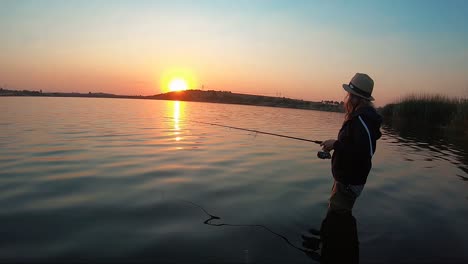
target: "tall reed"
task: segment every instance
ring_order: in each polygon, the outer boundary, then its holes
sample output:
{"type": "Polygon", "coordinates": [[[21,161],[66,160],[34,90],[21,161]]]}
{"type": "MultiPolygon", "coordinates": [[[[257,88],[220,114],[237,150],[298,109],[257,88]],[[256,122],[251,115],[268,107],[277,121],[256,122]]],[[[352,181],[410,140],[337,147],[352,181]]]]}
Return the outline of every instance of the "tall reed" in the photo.
{"type": "Polygon", "coordinates": [[[419,95],[409,95],[399,100],[398,102],[384,106],[381,110],[381,114],[383,115],[386,122],[400,127],[403,126],[409,128],[419,129],[442,128],[452,130],[458,132],[468,133],[468,99],[452,98],[442,95],[435,95],[421,94],[419,95]]]}

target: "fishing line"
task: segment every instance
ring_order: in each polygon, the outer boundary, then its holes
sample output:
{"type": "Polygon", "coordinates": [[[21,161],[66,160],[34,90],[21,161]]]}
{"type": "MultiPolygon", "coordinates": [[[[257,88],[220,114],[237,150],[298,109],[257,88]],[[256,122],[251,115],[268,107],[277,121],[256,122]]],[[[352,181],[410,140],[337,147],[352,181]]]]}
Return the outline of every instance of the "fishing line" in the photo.
{"type": "MultiPolygon", "coordinates": [[[[190,120],[186,120],[186,121],[208,125],[216,126],[233,129],[239,130],[246,131],[258,134],[262,134],[280,137],[297,140],[315,143],[316,144],[320,144],[323,142],[318,140],[313,140],[304,138],[296,137],[285,135],[274,133],[245,128],[230,126],[221,124],[206,122],[190,120]]],[[[165,117],[171,119],[176,119],[169,117],[165,117]]]]}
{"type": "Polygon", "coordinates": [[[217,216],[211,214],[207,211],[201,206],[193,202],[185,200],[178,199],[179,201],[187,203],[192,205],[202,210],[209,218],[203,222],[203,223],[207,225],[221,227],[219,226],[241,227],[251,227],[262,228],[267,231],[271,233],[285,241],[288,245],[300,251],[309,255],[316,253],[312,251],[303,249],[295,245],[291,242],[290,242],[288,238],[276,232],[264,225],[256,224],[241,224],[219,223],[213,223],[210,221],[215,220],[221,220],[221,217],[217,216]]]}

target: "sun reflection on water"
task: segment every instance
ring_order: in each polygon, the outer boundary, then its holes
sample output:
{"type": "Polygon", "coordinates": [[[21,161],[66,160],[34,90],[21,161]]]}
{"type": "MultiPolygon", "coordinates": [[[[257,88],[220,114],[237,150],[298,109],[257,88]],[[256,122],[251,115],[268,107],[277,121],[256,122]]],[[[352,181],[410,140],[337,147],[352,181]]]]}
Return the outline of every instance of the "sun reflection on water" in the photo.
{"type": "MultiPolygon", "coordinates": [[[[174,136],[174,141],[179,142],[184,138],[180,135],[182,134],[181,129],[181,120],[183,120],[184,110],[184,106],[185,108],[184,102],[176,101],[172,101],[168,102],[168,111],[169,115],[172,115],[173,123],[173,131],[171,135],[172,136],[174,136]]],[[[181,148],[176,148],[179,149],[181,148]]]]}
{"type": "Polygon", "coordinates": [[[176,130],[178,132],[180,129],[179,125],[180,117],[180,102],[178,101],[172,101],[173,105],[173,110],[174,126],[174,130],[176,130]]]}

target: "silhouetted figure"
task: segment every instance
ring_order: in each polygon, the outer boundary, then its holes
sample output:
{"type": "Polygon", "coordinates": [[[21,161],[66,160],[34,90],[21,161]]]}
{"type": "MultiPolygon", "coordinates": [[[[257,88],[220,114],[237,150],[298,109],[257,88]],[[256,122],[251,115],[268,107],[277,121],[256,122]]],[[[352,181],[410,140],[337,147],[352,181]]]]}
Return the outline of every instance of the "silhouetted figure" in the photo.
{"type": "Polygon", "coordinates": [[[326,217],[323,221],[319,232],[313,229],[309,230],[310,235],[306,236],[302,236],[303,240],[303,247],[308,250],[307,255],[314,260],[318,260],[322,263],[359,263],[359,244],[357,231],[356,220],[350,212],[344,212],[328,211],[326,217]]]}
{"type": "Polygon", "coordinates": [[[372,166],[372,157],[376,150],[377,141],[381,136],[380,128],[382,120],[371,101],[375,100],[371,95],[373,90],[374,82],[367,74],[357,73],[352,79],[349,84],[343,84],[343,88],[348,92],[344,102],[345,112],[345,119],[336,139],[330,139],[322,142],[323,150],[327,152],[334,150],[332,157],[332,172],[334,180],[329,206],[329,210],[351,213],[353,207],[356,200],[361,193],[363,189],[372,166]]]}

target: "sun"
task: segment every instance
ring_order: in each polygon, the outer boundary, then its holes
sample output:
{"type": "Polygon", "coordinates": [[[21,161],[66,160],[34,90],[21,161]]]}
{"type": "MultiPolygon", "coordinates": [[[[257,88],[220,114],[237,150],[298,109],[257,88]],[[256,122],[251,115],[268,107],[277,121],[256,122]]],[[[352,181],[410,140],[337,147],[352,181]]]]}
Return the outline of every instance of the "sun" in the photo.
{"type": "Polygon", "coordinates": [[[174,92],[188,90],[192,89],[196,89],[199,85],[195,72],[191,69],[182,67],[172,67],[161,70],[163,71],[156,74],[159,75],[159,89],[161,93],[174,92]]]}
{"type": "Polygon", "coordinates": [[[177,79],[172,79],[169,84],[169,90],[172,91],[183,91],[188,89],[188,87],[187,83],[184,79],[176,78],[177,79]]]}

